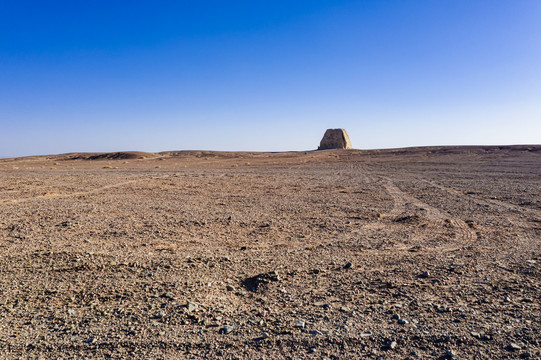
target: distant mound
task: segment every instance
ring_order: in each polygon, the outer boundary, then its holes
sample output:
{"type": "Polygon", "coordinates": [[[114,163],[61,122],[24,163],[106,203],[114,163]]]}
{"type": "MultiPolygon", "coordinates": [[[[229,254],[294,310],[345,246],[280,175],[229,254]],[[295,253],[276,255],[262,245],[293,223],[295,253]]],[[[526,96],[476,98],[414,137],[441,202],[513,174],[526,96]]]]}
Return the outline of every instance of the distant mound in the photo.
{"type": "Polygon", "coordinates": [[[151,158],[155,157],[155,154],[151,153],[135,151],[129,151],[125,152],[100,153],[72,154],[67,159],[71,160],[71,159],[94,160],[117,160],[138,159],[151,158]]]}

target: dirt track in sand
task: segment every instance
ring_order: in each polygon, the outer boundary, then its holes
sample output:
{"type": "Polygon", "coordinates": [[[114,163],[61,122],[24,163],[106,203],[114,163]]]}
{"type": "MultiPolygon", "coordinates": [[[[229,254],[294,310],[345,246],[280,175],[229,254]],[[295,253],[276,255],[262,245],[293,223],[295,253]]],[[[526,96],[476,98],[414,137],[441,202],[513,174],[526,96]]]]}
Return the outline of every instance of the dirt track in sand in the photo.
{"type": "Polygon", "coordinates": [[[151,153],[71,154],[0,160],[0,358],[126,358],[325,359],[380,358],[415,359],[474,358],[481,359],[540,358],[541,325],[541,146],[508,147],[440,147],[366,151],[350,150],[280,153],[228,153],[201,151],[151,153]]]}

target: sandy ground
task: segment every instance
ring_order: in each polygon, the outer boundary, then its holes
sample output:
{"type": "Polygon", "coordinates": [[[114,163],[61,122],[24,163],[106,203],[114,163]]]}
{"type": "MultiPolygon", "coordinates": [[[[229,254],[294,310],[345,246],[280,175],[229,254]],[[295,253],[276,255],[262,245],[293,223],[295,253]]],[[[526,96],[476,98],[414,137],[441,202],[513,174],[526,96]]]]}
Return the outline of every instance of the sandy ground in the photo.
{"type": "Polygon", "coordinates": [[[494,359],[541,358],[541,146],[509,147],[440,147],[372,151],[342,150],[282,153],[228,153],[197,151],[156,153],[70,154],[0,160],[0,359],[81,359],[86,358],[183,359],[215,358],[234,359],[494,359]]]}

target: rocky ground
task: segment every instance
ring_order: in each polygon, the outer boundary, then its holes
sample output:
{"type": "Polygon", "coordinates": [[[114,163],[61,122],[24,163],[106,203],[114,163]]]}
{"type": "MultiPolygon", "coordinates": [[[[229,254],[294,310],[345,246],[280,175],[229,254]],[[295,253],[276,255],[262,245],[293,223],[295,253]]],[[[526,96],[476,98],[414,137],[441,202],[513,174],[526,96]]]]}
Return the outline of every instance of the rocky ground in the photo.
{"type": "Polygon", "coordinates": [[[541,146],[511,147],[445,147],[371,151],[343,150],[290,153],[235,153],[195,152],[75,154],[0,160],[0,359],[81,359],[85,358],[188,359],[211,358],[236,359],[494,359],[541,358],[541,146]]]}

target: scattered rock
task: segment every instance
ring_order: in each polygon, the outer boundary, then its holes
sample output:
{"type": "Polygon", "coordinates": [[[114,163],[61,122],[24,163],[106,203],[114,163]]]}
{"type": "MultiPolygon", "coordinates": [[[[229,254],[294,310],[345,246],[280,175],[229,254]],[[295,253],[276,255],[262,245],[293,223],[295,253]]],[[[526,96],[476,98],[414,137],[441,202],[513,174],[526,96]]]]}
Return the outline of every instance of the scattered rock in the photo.
{"type": "Polygon", "coordinates": [[[298,320],[300,321],[296,321],[293,326],[297,328],[304,328],[305,326],[305,322],[303,321],[298,320]]]}
{"type": "Polygon", "coordinates": [[[422,278],[427,278],[431,276],[430,272],[429,271],[425,271],[423,272],[417,277],[422,278]]]}
{"type": "Polygon", "coordinates": [[[515,343],[511,343],[507,346],[507,350],[510,351],[517,351],[521,350],[521,346],[515,343]]]}
{"type": "Polygon", "coordinates": [[[167,292],[163,294],[162,293],[161,297],[164,298],[171,300],[172,300],[176,297],[175,296],[172,292],[167,292]]]}
{"type": "Polygon", "coordinates": [[[196,311],[198,308],[199,307],[198,304],[192,302],[188,302],[186,306],[188,312],[191,312],[189,313],[196,311]]]}
{"type": "Polygon", "coordinates": [[[226,335],[232,332],[236,327],[237,326],[231,325],[227,325],[223,327],[219,330],[220,335],[221,334],[225,334],[226,335]]]}
{"type": "Polygon", "coordinates": [[[396,341],[390,341],[386,344],[386,348],[388,349],[392,349],[391,350],[396,348],[398,344],[397,343],[396,341]]]}
{"type": "Polygon", "coordinates": [[[264,289],[269,283],[279,281],[280,279],[278,273],[275,271],[273,271],[268,273],[264,273],[248,278],[243,281],[243,286],[248,290],[254,292],[264,289]]]}
{"type": "Polygon", "coordinates": [[[226,288],[227,291],[234,291],[235,289],[235,287],[231,285],[227,285],[226,288]]]}

